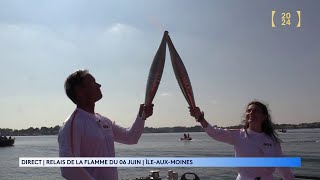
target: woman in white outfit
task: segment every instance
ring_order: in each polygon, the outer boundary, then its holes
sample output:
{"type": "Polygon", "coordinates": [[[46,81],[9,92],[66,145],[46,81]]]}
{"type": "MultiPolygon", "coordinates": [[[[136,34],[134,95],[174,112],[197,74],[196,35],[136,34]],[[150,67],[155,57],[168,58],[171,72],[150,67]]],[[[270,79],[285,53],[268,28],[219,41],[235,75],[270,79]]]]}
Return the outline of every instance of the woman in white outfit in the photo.
{"type": "MultiPolygon", "coordinates": [[[[279,157],[283,156],[280,144],[281,141],[274,130],[270,115],[267,106],[260,102],[256,101],[252,101],[247,106],[243,123],[243,129],[223,129],[211,126],[204,118],[204,113],[197,107],[193,109],[189,108],[191,116],[195,117],[196,120],[201,123],[202,127],[209,136],[218,141],[224,142],[233,145],[235,150],[235,157],[279,157]]],[[[289,168],[257,167],[245,167],[243,168],[238,168],[238,173],[237,180],[274,180],[273,174],[276,168],[284,180],[290,180],[295,178],[289,168]]]]}

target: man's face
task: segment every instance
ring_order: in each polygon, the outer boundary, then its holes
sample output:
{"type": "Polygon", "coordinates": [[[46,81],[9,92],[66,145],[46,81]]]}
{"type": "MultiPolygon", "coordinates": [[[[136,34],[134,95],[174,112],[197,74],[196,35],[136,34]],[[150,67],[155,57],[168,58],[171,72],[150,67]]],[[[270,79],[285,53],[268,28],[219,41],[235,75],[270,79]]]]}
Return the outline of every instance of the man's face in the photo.
{"type": "Polygon", "coordinates": [[[91,102],[94,103],[101,99],[102,98],[102,94],[100,89],[101,85],[97,83],[96,82],[94,77],[90,74],[89,74],[85,76],[82,82],[82,84],[79,89],[80,90],[81,98],[84,98],[87,102],[91,102]]]}

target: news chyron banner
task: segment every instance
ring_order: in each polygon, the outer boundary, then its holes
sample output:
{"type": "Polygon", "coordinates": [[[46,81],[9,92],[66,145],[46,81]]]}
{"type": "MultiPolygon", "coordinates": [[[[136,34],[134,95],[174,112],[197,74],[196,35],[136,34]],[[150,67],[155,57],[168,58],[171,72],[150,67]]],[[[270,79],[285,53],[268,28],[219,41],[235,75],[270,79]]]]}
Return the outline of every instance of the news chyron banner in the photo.
{"type": "Polygon", "coordinates": [[[84,158],[62,157],[19,157],[19,167],[301,167],[301,158],[297,157],[283,157],[273,158],[269,157],[257,158],[224,158],[214,157],[210,158],[206,157],[129,157],[131,158],[125,157],[106,158],[94,157],[90,158],[88,157],[84,158]]]}

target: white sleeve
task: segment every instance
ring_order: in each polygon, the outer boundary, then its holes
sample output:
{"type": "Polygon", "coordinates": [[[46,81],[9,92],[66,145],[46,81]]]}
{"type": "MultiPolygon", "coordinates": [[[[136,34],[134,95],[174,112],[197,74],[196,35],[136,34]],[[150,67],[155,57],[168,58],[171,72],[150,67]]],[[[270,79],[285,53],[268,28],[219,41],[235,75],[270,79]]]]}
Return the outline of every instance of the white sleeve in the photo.
{"type": "MultiPolygon", "coordinates": [[[[80,157],[80,151],[81,139],[83,135],[83,124],[82,126],[80,121],[76,121],[80,119],[75,118],[72,126],[71,120],[67,121],[61,128],[58,136],[59,150],[59,156],[62,157],[80,157]],[[71,132],[73,132],[73,144],[71,141],[71,132]],[[73,154],[72,151],[71,146],[73,146],[73,154]],[[73,130],[70,129],[73,128],[73,130]]],[[[75,168],[67,167],[61,167],[61,173],[64,178],[72,180],[73,179],[77,179],[81,180],[84,179],[88,179],[93,180],[94,178],[87,172],[85,168],[79,167],[75,168]]]]}
{"type": "Polygon", "coordinates": [[[209,123],[208,126],[205,128],[203,128],[208,135],[214,139],[218,141],[227,143],[233,145],[235,145],[236,141],[237,134],[239,134],[240,133],[238,129],[236,130],[232,130],[224,129],[216,127],[212,127],[209,123]]]}
{"type": "MultiPolygon", "coordinates": [[[[277,167],[276,169],[277,171],[281,176],[284,180],[293,180],[295,179],[293,174],[290,168],[284,167],[277,167]]],[[[282,149],[281,148],[280,143],[276,143],[275,149],[276,147],[275,152],[277,157],[283,157],[282,149]]]]}
{"type": "Polygon", "coordinates": [[[115,124],[116,123],[112,123],[112,128],[114,136],[114,140],[117,142],[125,144],[137,144],[143,132],[145,121],[138,116],[137,117],[131,128],[124,128],[115,124]]]}

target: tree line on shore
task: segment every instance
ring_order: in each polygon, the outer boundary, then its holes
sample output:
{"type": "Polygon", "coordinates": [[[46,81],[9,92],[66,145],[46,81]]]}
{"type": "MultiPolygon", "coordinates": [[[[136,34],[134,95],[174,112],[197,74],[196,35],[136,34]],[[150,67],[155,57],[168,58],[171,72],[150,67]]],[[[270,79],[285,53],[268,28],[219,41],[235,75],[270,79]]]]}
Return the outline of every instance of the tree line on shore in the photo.
{"type": "MultiPolygon", "coordinates": [[[[5,136],[28,136],[49,135],[57,135],[59,132],[60,126],[56,125],[58,126],[52,127],[45,127],[37,128],[31,127],[27,129],[18,130],[14,129],[4,128],[0,128],[0,135],[5,136]]],[[[178,132],[176,133],[185,132],[204,132],[204,131],[201,126],[185,127],[179,126],[175,126],[177,127],[158,127],[160,128],[146,127],[144,129],[144,133],[173,133],[178,132]]],[[[320,122],[315,122],[313,123],[289,124],[276,124],[274,125],[275,129],[292,129],[313,128],[320,128],[320,122]]],[[[238,125],[236,126],[222,127],[225,128],[229,128],[234,129],[243,127],[240,125],[238,125]]]]}

